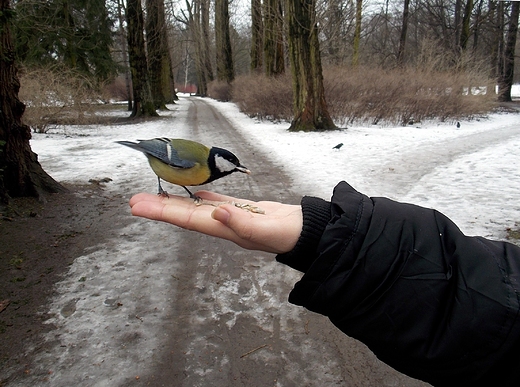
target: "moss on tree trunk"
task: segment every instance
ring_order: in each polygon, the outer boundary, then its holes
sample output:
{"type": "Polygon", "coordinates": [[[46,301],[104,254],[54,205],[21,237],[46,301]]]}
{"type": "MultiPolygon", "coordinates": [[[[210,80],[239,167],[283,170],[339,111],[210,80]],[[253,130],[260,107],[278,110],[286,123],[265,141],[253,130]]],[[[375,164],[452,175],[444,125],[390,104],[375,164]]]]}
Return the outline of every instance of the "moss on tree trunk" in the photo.
{"type": "Polygon", "coordinates": [[[291,131],[316,131],[337,129],[330,116],[325,98],[317,28],[315,17],[315,5],[314,0],[288,0],[286,9],[288,30],[289,52],[293,84],[294,108],[294,118],[289,129],[291,131]]]}
{"type": "Polygon", "coordinates": [[[157,116],[151,91],[148,75],[148,69],[143,32],[144,24],[143,12],[140,1],[135,0],[127,1],[128,44],[129,52],[129,62],[132,79],[134,104],[131,117],[152,116],[157,116]]]}

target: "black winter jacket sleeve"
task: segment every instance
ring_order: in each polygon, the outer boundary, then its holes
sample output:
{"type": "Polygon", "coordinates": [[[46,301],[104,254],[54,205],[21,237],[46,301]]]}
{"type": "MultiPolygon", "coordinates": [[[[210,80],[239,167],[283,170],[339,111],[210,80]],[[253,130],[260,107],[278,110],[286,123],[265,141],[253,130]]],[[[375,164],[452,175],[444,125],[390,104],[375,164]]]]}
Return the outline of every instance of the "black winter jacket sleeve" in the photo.
{"type": "Polygon", "coordinates": [[[277,260],[305,273],[290,294],[288,301],[327,316],[344,333],[363,342],[383,361],[403,373],[438,386],[520,386],[520,301],[519,292],[520,270],[520,248],[504,242],[497,242],[478,237],[467,237],[445,216],[434,210],[381,198],[370,198],[356,191],[344,181],[335,188],[331,202],[306,196],[302,200],[304,226],[296,246],[291,252],[277,256],[277,260]]]}

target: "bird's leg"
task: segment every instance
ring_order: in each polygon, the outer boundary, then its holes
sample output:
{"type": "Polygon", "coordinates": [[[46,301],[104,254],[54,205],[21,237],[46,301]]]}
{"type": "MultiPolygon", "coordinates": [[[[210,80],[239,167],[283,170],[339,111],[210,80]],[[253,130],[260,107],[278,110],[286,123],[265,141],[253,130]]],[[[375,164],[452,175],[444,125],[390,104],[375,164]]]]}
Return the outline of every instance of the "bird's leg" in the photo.
{"type": "Polygon", "coordinates": [[[158,195],[160,196],[167,197],[169,196],[167,192],[162,188],[160,179],[158,176],[158,195]]]}
{"type": "Polygon", "coordinates": [[[194,200],[196,204],[199,204],[203,199],[193,194],[186,186],[182,186],[187,192],[189,194],[190,198],[194,200]]]}

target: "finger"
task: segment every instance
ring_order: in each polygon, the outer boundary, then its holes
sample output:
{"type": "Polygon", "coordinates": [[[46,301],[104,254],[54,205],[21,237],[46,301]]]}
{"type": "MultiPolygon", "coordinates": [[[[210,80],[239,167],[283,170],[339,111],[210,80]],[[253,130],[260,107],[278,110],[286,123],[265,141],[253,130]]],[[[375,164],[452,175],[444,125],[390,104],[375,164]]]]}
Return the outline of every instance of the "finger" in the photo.
{"type": "Polygon", "coordinates": [[[235,233],[240,245],[246,248],[260,250],[273,253],[278,253],[282,252],[285,244],[284,241],[280,241],[279,237],[282,233],[276,231],[280,221],[274,219],[268,218],[262,215],[254,214],[235,207],[231,205],[226,204],[218,207],[212,212],[212,218],[222,223],[235,233]]]}
{"type": "Polygon", "coordinates": [[[254,204],[255,202],[248,200],[224,195],[209,191],[205,191],[203,190],[195,193],[195,195],[203,199],[212,201],[223,202],[237,202],[250,204],[254,204]]]}
{"type": "Polygon", "coordinates": [[[132,209],[132,214],[153,220],[166,222],[186,229],[229,240],[242,246],[240,239],[235,232],[224,224],[212,218],[211,214],[214,208],[210,206],[196,206],[192,199],[181,197],[183,198],[168,199],[166,198],[162,201],[150,200],[152,201],[142,201],[135,203],[132,209]]]}
{"type": "Polygon", "coordinates": [[[130,199],[129,204],[131,207],[136,203],[142,201],[159,202],[163,202],[164,200],[173,199],[181,199],[186,198],[182,196],[172,195],[165,196],[161,195],[156,195],[148,193],[140,193],[135,195],[130,199]]]}
{"type": "Polygon", "coordinates": [[[129,204],[131,208],[132,206],[138,202],[145,201],[152,201],[158,195],[152,195],[148,193],[140,193],[135,195],[130,199],[129,204]]]}

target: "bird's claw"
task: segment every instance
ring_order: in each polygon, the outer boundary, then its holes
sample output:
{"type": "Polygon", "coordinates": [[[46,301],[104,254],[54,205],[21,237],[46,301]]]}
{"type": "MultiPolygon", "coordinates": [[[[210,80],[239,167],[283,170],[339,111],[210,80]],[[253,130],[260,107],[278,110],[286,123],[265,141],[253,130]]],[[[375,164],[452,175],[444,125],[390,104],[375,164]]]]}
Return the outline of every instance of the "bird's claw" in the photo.
{"type": "Polygon", "coordinates": [[[161,188],[157,194],[158,196],[163,197],[169,198],[169,196],[168,192],[161,188]]]}

